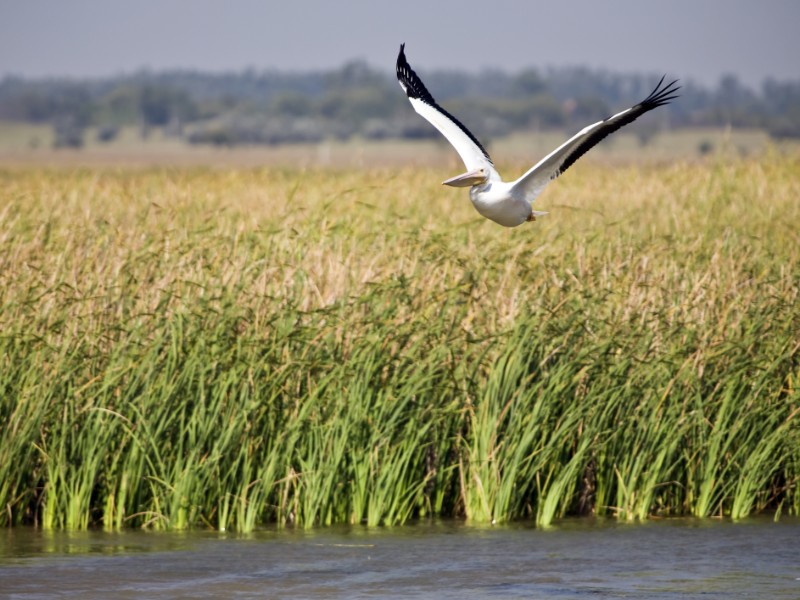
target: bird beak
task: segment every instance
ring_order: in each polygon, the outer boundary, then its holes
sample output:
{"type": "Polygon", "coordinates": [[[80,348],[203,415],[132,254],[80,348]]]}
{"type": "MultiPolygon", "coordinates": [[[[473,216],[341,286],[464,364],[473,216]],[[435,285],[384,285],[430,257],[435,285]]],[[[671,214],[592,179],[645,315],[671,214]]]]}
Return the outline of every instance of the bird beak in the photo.
{"type": "Polygon", "coordinates": [[[442,182],[442,185],[446,185],[456,187],[468,187],[480,184],[485,182],[487,178],[482,169],[477,169],[451,178],[442,182]]]}

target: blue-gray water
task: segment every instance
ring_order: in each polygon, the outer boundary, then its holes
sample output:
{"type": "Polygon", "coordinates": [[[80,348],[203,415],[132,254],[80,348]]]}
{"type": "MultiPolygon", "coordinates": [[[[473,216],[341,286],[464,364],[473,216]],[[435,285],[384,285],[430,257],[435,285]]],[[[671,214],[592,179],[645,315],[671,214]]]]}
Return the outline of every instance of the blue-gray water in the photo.
{"type": "Polygon", "coordinates": [[[631,525],[580,520],[568,521],[545,531],[521,526],[476,528],[457,523],[421,524],[393,529],[342,528],[312,531],[271,530],[245,536],[199,532],[182,533],[126,532],[49,533],[21,528],[0,531],[0,597],[19,599],[68,598],[94,599],[155,598],[497,598],[610,599],[614,598],[789,599],[800,599],[800,520],[785,520],[779,523],[760,519],[739,523],[679,519],[631,525]]]}

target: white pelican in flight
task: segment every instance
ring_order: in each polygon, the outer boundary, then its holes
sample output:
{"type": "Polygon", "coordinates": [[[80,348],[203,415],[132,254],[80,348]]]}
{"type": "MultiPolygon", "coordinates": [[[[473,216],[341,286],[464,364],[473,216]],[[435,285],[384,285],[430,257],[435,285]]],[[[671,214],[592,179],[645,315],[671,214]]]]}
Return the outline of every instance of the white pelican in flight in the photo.
{"type": "Polygon", "coordinates": [[[677,80],[663,86],[664,76],[647,98],[634,106],[584,128],[545,157],[514,182],[503,182],[487,152],[477,139],[461,122],[438,105],[421,80],[407,62],[404,51],[405,44],[401,44],[396,66],[397,78],[415,111],[427,120],[450,142],[465,164],[467,172],[447,180],[442,184],[457,187],[470,187],[470,198],[477,211],[483,216],[503,226],[514,227],[547,213],[532,211],[532,204],[548,183],[560,175],[585,153],[607,136],[647,112],[665,104],[677,97],[677,80]]]}

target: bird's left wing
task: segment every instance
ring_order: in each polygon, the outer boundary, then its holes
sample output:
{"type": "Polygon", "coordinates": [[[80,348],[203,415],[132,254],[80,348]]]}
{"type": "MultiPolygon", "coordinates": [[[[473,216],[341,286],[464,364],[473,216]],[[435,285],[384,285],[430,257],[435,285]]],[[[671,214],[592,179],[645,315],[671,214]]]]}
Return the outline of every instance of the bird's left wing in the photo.
{"type": "Polygon", "coordinates": [[[666,104],[678,96],[674,93],[681,88],[676,86],[677,80],[663,86],[664,75],[649,96],[641,102],[606,119],[588,126],[583,129],[540,161],[513,184],[514,188],[527,196],[536,197],[548,183],[559,176],[584,154],[607,136],[649,111],[666,104]]]}
{"type": "Polygon", "coordinates": [[[485,149],[473,134],[458,120],[437,104],[419,77],[407,62],[404,51],[404,44],[401,44],[396,66],[396,70],[398,81],[405,92],[414,110],[428,121],[449,141],[459,155],[469,171],[481,168],[493,168],[491,159],[485,149]]]}

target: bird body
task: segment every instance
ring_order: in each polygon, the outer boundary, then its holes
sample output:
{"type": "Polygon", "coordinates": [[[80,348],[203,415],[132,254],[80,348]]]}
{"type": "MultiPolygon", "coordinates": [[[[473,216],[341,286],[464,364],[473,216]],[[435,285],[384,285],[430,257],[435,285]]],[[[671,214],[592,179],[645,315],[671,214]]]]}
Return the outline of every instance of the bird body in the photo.
{"type": "Polygon", "coordinates": [[[503,226],[514,227],[547,213],[534,211],[531,205],[551,180],[556,178],[585,153],[607,136],[647,112],[676,98],[677,80],[663,86],[664,76],[650,95],[638,104],[583,129],[546,156],[514,182],[504,182],[495,168],[489,154],[473,134],[457,119],[436,103],[421,80],[406,61],[403,44],[401,44],[396,66],[397,78],[415,111],[432,124],[452,145],[466,166],[467,172],[442,182],[452,187],[470,187],[470,198],[477,211],[483,216],[503,226]]]}
{"type": "Polygon", "coordinates": [[[516,182],[510,183],[497,180],[472,186],[470,190],[470,198],[475,209],[483,216],[505,227],[514,227],[534,218],[537,213],[532,210],[532,203],[535,197],[529,198],[524,189],[516,186],[516,182]]]}

